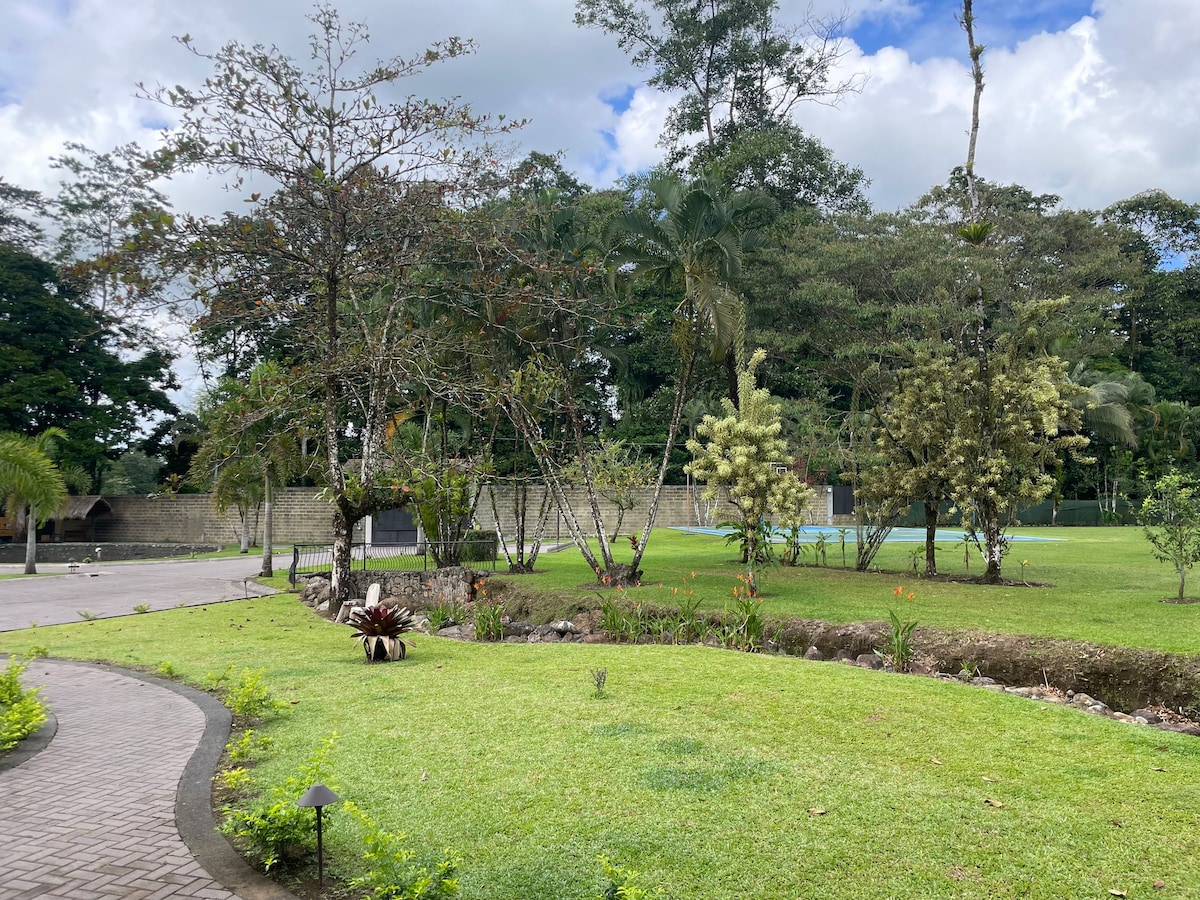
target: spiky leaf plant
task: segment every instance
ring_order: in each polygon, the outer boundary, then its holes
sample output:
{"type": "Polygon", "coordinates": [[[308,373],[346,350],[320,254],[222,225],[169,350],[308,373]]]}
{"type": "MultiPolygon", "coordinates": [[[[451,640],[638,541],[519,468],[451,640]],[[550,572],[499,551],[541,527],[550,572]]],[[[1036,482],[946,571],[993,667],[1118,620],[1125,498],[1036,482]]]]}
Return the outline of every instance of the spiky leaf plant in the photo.
{"type": "Polygon", "coordinates": [[[401,636],[413,630],[414,624],[411,612],[406,608],[378,605],[357,608],[352,611],[348,624],[355,629],[355,639],[362,642],[368,662],[404,659],[409,645],[401,636]]]}

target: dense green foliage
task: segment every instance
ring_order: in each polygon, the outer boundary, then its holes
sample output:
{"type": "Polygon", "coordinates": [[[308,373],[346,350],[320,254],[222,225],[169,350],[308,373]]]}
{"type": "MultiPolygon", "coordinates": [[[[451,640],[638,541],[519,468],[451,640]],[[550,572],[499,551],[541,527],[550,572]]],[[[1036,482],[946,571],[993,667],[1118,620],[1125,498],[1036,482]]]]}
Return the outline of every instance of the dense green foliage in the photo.
{"type": "Polygon", "coordinates": [[[165,390],[176,385],[170,370],[171,355],[154,348],[130,355],[128,347],[145,347],[145,333],[127,326],[83,301],[75,289],[49,261],[0,243],[0,430],[32,436],[56,426],[68,434],[60,449],[66,464],[82,468],[91,479],[91,489],[101,489],[108,459],[135,445],[142,420],[155,413],[176,411],[165,390]]]}

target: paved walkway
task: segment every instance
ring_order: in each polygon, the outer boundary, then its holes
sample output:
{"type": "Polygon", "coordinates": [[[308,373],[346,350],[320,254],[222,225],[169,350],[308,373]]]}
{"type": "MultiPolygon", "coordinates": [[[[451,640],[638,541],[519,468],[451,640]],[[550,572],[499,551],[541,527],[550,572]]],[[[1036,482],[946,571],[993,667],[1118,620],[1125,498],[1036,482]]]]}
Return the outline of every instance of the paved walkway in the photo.
{"type": "Polygon", "coordinates": [[[280,900],[293,896],[249,868],[213,829],[210,796],[212,774],[229,731],[229,713],[209,695],[148,676],[64,661],[41,659],[32,661],[22,678],[27,686],[43,685],[42,693],[56,719],[57,729],[47,745],[27,758],[16,757],[0,764],[0,900],[62,900],[192,898],[199,900],[280,900]]]}
{"type": "MultiPolygon", "coordinates": [[[[145,605],[152,611],[233,600],[273,593],[272,589],[258,585],[253,580],[260,572],[261,558],[239,556],[206,560],[132,561],[81,566],[75,574],[68,574],[68,565],[59,563],[39,564],[40,576],[0,579],[0,631],[26,629],[32,624],[47,625],[80,622],[86,615],[102,618],[135,614],[134,606],[145,605]]],[[[286,573],[291,557],[275,557],[276,572],[286,573]]],[[[15,574],[23,570],[20,565],[0,565],[0,573],[15,574]]]]}

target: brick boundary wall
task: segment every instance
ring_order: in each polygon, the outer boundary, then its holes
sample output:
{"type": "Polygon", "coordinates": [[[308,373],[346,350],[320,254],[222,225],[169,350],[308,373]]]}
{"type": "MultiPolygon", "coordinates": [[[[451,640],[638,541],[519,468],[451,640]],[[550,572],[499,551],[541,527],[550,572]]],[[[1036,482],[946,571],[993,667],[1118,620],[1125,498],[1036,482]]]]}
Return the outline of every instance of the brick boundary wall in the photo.
{"type": "MultiPolygon", "coordinates": [[[[240,523],[235,510],[222,517],[214,511],[210,494],[182,494],[151,499],[140,495],[105,496],[113,515],[97,521],[96,542],[201,543],[236,544],[240,537],[240,523]]],[[[331,507],[317,496],[316,488],[289,488],[279,493],[274,504],[274,539],[277,545],[328,543],[331,538],[331,507]]],[[[683,527],[703,525],[696,512],[699,489],[682,485],[665,485],[656,520],[657,527],[683,527]]],[[[832,497],[825,486],[814,487],[809,517],[812,524],[832,524],[832,497]]],[[[514,519],[510,487],[496,487],[497,507],[506,538],[512,539],[514,519]]],[[[623,535],[640,533],[650,495],[648,489],[637,507],[626,513],[620,530],[623,535]]],[[[478,527],[489,530],[496,527],[487,490],[482,493],[475,513],[478,527]]],[[[591,533],[591,517],[582,490],[569,495],[582,528],[591,533]]],[[[570,539],[561,514],[551,513],[545,539],[566,541],[570,539]]],[[[532,529],[542,495],[540,487],[530,490],[527,526],[532,529]]],[[[733,516],[735,510],[729,503],[720,503],[707,522],[713,526],[733,516]]],[[[602,501],[601,506],[607,528],[616,522],[614,507],[602,501]]],[[[257,542],[261,537],[261,514],[251,519],[251,532],[257,542]]],[[[361,522],[355,531],[355,541],[365,540],[366,530],[361,522]]],[[[701,518],[706,504],[699,500],[701,518]]]]}

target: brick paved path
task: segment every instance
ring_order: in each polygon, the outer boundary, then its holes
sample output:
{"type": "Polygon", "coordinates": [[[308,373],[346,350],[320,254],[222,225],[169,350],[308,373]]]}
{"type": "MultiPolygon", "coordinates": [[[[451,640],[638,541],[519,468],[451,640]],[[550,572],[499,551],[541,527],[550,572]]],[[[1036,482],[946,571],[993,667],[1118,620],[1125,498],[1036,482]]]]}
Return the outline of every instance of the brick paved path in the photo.
{"type": "MultiPolygon", "coordinates": [[[[196,703],[172,689],[102,668],[41,659],[32,661],[22,678],[27,686],[43,685],[42,695],[57,718],[57,731],[46,749],[0,775],[0,900],[121,898],[125,900],[157,900],[168,897],[226,900],[292,896],[234,861],[234,877],[222,879],[240,894],[217,883],[202,867],[182,839],[176,821],[177,790],[193,781],[191,812],[185,813],[185,795],[180,793],[180,816],[199,814],[201,841],[213,838],[206,794],[212,775],[214,736],[210,735],[207,773],[184,773],[206,730],[206,714],[196,703]],[[237,883],[244,878],[248,890],[237,883]]],[[[213,844],[220,863],[228,864],[231,852],[219,836],[213,844]]],[[[214,737],[223,744],[224,733],[214,737]]]]}

